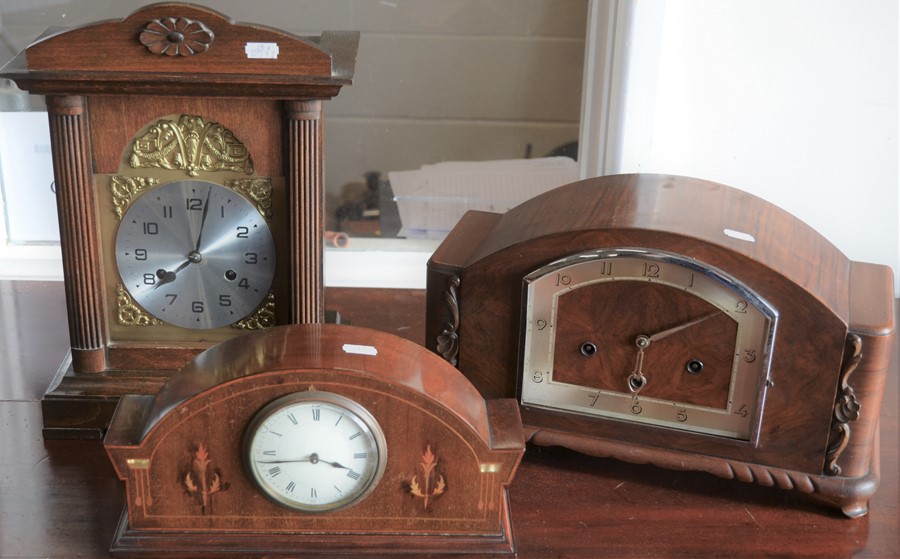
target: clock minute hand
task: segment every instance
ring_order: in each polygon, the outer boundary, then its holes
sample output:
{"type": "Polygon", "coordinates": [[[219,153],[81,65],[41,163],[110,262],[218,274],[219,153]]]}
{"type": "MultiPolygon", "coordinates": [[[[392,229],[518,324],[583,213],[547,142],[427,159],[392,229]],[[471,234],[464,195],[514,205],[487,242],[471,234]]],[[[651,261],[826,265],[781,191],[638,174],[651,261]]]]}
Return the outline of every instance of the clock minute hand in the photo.
{"type": "Polygon", "coordinates": [[[644,336],[647,346],[650,342],[657,341],[709,319],[721,313],[723,311],[717,310],[716,311],[663,331],[652,335],[648,337],[644,336]]]}
{"type": "Polygon", "coordinates": [[[197,237],[194,253],[199,253],[200,249],[202,236],[209,208],[209,201],[212,189],[212,186],[208,190],[207,195],[202,212],[201,222],[200,226],[200,230],[197,237]]]}
{"type": "Polygon", "coordinates": [[[314,462],[312,457],[315,455],[311,455],[304,458],[296,459],[269,460],[255,460],[256,463],[261,464],[274,464],[297,463],[303,463],[314,462]]]}

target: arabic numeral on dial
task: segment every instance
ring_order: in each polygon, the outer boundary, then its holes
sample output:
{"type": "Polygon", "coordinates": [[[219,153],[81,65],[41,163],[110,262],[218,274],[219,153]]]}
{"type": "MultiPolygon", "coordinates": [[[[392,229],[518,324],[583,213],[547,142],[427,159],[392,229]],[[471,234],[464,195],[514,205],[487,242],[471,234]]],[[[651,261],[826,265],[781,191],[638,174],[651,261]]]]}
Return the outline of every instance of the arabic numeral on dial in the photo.
{"type": "Polygon", "coordinates": [[[140,261],[146,261],[148,258],[148,253],[146,249],[139,248],[134,250],[134,254],[135,260],[140,261]]]}
{"type": "Polygon", "coordinates": [[[201,301],[193,301],[191,307],[192,312],[195,313],[199,314],[204,312],[204,303],[201,301]]]}
{"type": "Polygon", "coordinates": [[[158,223],[154,222],[143,222],[142,227],[144,235],[158,235],[159,231],[158,223]]]}
{"type": "Polygon", "coordinates": [[[733,413],[736,415],[738,415],[745,418],[749,415],[749,411],[747,405],[743,404],[733,413]]]}
{"type": "Polygon", "coordinates": [[[643,410],[640,404],[639,403],[635,403],[630,408],[632,414],[639,415],[641,414],[643,410]]]}
{"type": "Polygon", "coordinates": [[[169,300],[168,305],[170,306],[174,303],[177,298],[177,294],[165,294],[165,297],[169,300]]]}
{"type": "Polygon", "coordinates": [[[199,198],[186,198],[186,209],[189,210],[198,211],[202,210],[203,206],[203,201],[199,198]]]}
{"type": "Polygon", "coordinates": [[[746,300],[738,300],[735,304],[735,312],[741,314],[746,314],[748,309],[749,305],[746,300]]]}
{"type": "Polygon", "coordinates": [[[686,409],[678,409],[676,412],[676,421],[681,422],[681,423],[686,422],[688,418],[687,411],[686,409]]]}
{"type": "Polygon", "coordinates": [[[536,324],[538,331],[542,331],[548,326],[548,322],[546,320],[542,319],[537,319],[536,324]]]}
{"type": "Polygon", "coordinates": [[[243,239],[249,239],[249,228],[245,226],[239,226],[238,225],[237,230],[236,238],[243,239]]]}
{"type": "Polygon", "coordinates": [[[167,219],[172,218],[173,216],[173,207],[170,205],[164,205],[162,209],[163,211],[163,217],[167,219]]]}
{"type": "Polygon", "coordinates": [[[219,296],[219,306],[224,307],[228,307],[232,306],[232,302],[231,295],[223,294],[219,296]]]}
{"type": "Polygon", "coordinates": [[[532,381],[535,383],[542,383],[544,379],[544,373],[541,371],[534,371],[533,375],[532,376],[532,381]]]}
{"type": "Polygon", "coordinates": [[[151,273],[147,273],[143,274],[143,283],[146,285],[155,285],[156,283],[156,275],[151,273]]]}
{"type": "Polygon", "coordinates": [[[752,363],[756,361],[757,357],[755,349],[745,349],[743,355],[743,360],[747,363],[752,363]]]}
{"type": "Polygon", "coordinates": [[[556,286],[566,285],[570,285],[572,280],[570,276],[563,274],[557,274],[556,279],[556,286]]]}
{"type": "Polygon", "coordinates": [[[254,252],[248,252],[244,254],[246,258],[244,262],[247,264],[257,264],[258,262],[258,254],[254,252]]]}
{"type": "Polygon", "coordinates": [[[592,394],[588,395],[590,402],[589,406],[591,407],[595,407],[600,397],[600,393],[595,393],[597,394],[592,394]]]}
{"type": "Polygon", "coordinates": [[[643,265],[643,269],[642,276],[649,278],[658,278],[660,271],[660,266],[657,264],[648,263],[643,265]]]}

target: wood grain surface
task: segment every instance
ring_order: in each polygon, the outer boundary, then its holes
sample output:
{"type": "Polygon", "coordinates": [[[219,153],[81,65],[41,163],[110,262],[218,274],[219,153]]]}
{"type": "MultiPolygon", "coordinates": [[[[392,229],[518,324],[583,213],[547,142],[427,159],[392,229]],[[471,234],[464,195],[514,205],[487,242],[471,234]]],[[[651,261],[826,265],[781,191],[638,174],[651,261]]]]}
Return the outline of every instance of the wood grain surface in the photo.
{"type": "MultiPolygon", "coordinates": [[[[880,421],[882,479],[867,516],[852,520],[831,509],[820,506],[795,493],[729,481],[696,472],[677,472],[581,455],[563,448],[529,446],[509,493],[518,558],[643,557],[842,557],[892,558],[900,556],[898,505],[900,501],[900,447],[898,366],[894,348],[880,421]]],[[[0,442],[0,557],[106,557],[124,502],[125,491],[98,441],[42,440],[40,398],[68,346],[62,284],[0,281],[0,442]]],[[[424,342],[424,291],[328,289],[325,296],[329,308],[336,308],[356,325],[372,327],[424,342]]]]}

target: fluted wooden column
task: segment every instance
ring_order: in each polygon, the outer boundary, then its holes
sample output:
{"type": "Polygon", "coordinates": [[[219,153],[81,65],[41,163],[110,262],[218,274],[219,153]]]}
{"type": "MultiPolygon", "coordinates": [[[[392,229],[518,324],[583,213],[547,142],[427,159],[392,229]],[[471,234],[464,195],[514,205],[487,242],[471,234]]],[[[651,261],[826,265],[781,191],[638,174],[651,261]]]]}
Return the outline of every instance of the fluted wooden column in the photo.
{"type": "Polygon", "coordinates": [[[92,186],[91,157],[84,101],[82,96],[51,96],[47,99],[58,212],[60,222],[62,254],[73,368],[78,373],[99,373],[107,368],[106,347],[108,337],[102,294],[102,272],[100,262],[99,225],[97,221],[94,191],[92,186]]]}
{"type": "Polygon", "coordinates": [[[318,323],[324,321],[323,256],[324,210],[324,196],[322,118],[321,102],[316,100],[303,101],[288,101],[285,105],[287,136],[287,184],[289,209],[291,284],[292,299],[290,317],[291,323],[318,323]]]}

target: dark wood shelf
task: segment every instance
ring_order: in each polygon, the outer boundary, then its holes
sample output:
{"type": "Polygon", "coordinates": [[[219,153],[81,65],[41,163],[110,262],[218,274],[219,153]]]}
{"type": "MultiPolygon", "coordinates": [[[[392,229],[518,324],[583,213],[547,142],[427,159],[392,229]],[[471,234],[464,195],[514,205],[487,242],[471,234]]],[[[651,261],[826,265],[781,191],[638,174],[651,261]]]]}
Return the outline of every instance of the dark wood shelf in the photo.
{"type": "MultiPolygon", "coordinates": [[[[896,346],[881,415],[881,486],[871,502],[868,516],[850,520],[836,510],[818,505],[802,494],[726,480],[695,472],[676,472],[580,455],[564,449],[529,446],[509,494],[518,557],[818,557],[860,557],[887,558],[900,556],[900,523],[898,517],[900,474],[898,412],[900,401],[896,346]]],[[[124,504],[124,492],[99,441],[43,440],[40,400],[69,347],[62,283],[0,281],[0,500],[0,557],[105,557],[124,504]]],[[[354,324],[400,335],[421,344],[424,340],[424,291],[400,290],[327,289],[326,304],[354,324]]]]}

